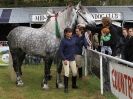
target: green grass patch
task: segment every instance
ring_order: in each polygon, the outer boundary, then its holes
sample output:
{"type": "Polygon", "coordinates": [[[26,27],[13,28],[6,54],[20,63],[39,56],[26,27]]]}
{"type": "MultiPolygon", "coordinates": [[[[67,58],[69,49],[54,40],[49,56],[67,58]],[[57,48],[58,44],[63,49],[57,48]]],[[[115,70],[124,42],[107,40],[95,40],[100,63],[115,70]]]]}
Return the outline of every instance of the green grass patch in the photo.
{"type": "Polygon", "coordinates": [[[102,96],[100,93],[100,84],[99,80],[96,76],[92,75],[87,76],[89,77],[85,77],[81,80],[78,80],[78,83],[79,89],[75,90],[71,88],[71,78],[69,78],[69,93],[67,94],[64,93],[63,89],[56,89],[55,84],[55,70],[56,72],[54,65],[52,68],[52,75],[53,77],[51,81],[49,81],[49,85],[50,89],[48,90],[42,90],[41,87],[41,83],[43,76],[43,65],[35,66],[36,65],[32,65],[28,66],[23,66],[23,76],[22,78],[24,82],[24,86],[22,87],[16,87],[15,82],[12,82],[10,79],[10,73],[8,67],[0,67],[0,99],[116,99],[112,94],[108,93],[106,93],[102,96]]]}

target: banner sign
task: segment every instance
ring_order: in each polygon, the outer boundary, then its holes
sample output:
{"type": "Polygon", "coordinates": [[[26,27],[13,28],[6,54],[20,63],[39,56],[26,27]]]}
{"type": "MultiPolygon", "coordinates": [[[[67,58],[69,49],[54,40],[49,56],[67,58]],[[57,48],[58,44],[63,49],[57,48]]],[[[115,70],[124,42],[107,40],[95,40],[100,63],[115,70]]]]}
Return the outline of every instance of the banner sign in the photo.
{"type": "Polygon", "coordinates": [[[7,46],[0,46],[0,66],[4,66],[9,65],[9,47],[7,46]]]}
{"type": "MultiPolygon", "coordinates": [[[[122,14],[120,13],[91,13],[92,16],[94,20],[100,20],[104,17],[109,17],[113,20],[122,20],[122,14]]],[[[34,22],[46,22],[47,18],[47,16],[45,15],[32,15],[31,17],[31,21],[34,22]]]]}
{"type": "Polygon", "coordinates": [[[34,22],[46,22],[47,18],[47,16],[45,15],[32,15],[31,17],[31,21],[34,22]]]}
{"type": "Polygon", "coordinates": [[[113,20],[122,20],[122,14],[120,13],[92,13],[92,16],[94,20],[100,20],[104,17],[109,17],[113,20]]]}
{"type": "Polygon", "coordinates": [[[120,64],[114,62],[110,62],[110,81],[111,89],[112,93],[120,99],[133,99],[133,68],[126,66],[124,66],[120,64]]]}

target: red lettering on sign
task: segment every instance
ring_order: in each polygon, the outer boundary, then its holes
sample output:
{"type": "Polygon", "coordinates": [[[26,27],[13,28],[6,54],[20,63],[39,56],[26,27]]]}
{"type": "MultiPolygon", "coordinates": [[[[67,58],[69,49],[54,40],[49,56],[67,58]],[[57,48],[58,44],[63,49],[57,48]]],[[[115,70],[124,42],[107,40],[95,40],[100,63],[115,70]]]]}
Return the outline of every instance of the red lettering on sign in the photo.
{"type": "Polygon", "coordinates": [[[112,82],[113,88],[119,92],[120,92],[125,95],[129,97],[131,99],[133,99],[133,95],[132,97],[133,93],[133,77],[130,76],[126,74],[124,74],[115,70],[116,69],[112,69],[112,73],[111,71],[112,75],[112,82]]]}

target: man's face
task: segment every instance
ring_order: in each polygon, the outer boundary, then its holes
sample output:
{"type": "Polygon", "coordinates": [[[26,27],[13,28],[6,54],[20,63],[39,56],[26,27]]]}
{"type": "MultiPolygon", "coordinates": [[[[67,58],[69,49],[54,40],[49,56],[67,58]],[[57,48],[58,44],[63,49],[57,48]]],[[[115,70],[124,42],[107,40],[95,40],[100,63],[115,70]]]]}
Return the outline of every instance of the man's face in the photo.
{"type": "Polygon", "coordinates": [[[104,28],[105,27],[109,25],[108,24],[106,20],[102,20],[102,24],[104,28]]]}
{"type": "Polygon", "coordinates": [[[77,35],[81,35],[81,31],[78,29],[76,29],[76,33],[77,35]]]}
{"type": "Polygon", "coordinates": [[[127,31],[129,32],[129,36],[133,36],[133,29],[131,28],[127,31]]]}
{"type": "Polygon", "coordinates": [[[123,36],[127,37],[125,36],[129,35],[127,34],[127,30],[123,30],[123,36]]]}

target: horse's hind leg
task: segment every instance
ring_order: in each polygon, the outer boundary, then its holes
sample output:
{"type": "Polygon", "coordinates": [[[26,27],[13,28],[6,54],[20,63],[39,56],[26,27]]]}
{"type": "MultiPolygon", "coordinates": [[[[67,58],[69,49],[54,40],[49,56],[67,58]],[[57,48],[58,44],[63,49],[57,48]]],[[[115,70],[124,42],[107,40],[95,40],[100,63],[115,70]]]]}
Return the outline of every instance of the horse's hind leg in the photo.
{"type": "Polygon", "coordinates": [[[21,66],[25,57],[25,53],[23,52],[19,49],[13,49],[15,50],[11,50],[12,59],[13,61],[13,66],[14,70],[16,73],[16,78],[17,76],[16,81],[16,85],[18,86],[22,86],[23,84],[21,77],[22,73],[21,68],[21,66]]]}

